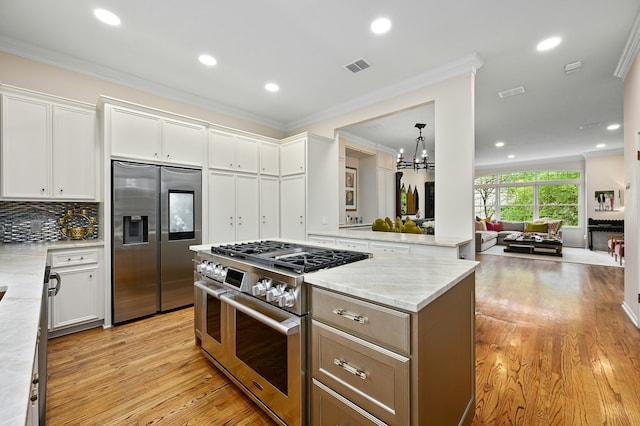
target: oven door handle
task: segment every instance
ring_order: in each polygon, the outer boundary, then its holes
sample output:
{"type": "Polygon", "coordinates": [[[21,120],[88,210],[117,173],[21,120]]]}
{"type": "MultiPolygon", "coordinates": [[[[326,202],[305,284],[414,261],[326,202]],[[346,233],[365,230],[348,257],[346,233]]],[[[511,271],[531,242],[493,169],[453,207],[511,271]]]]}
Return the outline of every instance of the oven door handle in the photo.
{"type": "Polygon", "coordinates": [[[243,312],[243,313],[277,331],[284,335],[290,336],[299,333],[300,325],[296,322],[290,319],[279,322],[262,313],[248,307],[238,302],[229,294],[220,295],[220,299],[237,310],[243,312]]]}
{"type": "Polygon", "coordinates": [[[220,299],[220,296],[226,292],[226,289],[222,288],[223,289],[214,289],[210,287],[207,286],[205,281],[198,281],[194,283],[194,286],[204,291],[208,294],[216,298],[216,299],[220,299]]]}

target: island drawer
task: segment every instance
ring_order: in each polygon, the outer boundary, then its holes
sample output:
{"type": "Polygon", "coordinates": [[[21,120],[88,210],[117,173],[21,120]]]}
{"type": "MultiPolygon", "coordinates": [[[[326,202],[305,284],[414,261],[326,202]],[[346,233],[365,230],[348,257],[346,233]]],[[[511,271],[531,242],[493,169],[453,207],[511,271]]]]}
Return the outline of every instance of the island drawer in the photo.
{"type": "Polygon", "coordinates": [[[314,320],[312,324],[312,354],[311,365],[313,377],[374,416],[390,424],[409,424],[409,383],[410,359],[361,339],[314,320]]]}
{"type": "Polygon", "coordinates": [[[316,319],[363,338],[374,342],[380,345],[407,355],[410,353],[410,315],[367,302],[324,290],[313,286],[311,297],[312,301],[312,317],[316,319]]]}
{"type": "Polygon", "coordinates": [[[320,426],[349,425],[376,426],[386,426],[387,424],[376,418],[351,402],[313,378],[312,397],[312,424],[320,426]]]}
{"type": "Polygon", "coordinates": [[[98,249],[88,249],[86,250],[55,251],[51,252],[51,264],[52,268],[70,266],[89,264],[98,262],[98,249]]]}

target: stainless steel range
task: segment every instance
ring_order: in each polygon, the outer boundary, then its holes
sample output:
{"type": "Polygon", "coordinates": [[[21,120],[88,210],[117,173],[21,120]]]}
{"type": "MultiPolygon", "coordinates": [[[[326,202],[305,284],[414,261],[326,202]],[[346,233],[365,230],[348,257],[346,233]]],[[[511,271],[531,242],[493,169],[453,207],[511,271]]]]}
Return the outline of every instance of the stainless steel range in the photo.
{"type": "Polygon", "coordinates": [[[372,254],[345,250],[339,250],[280,241],[265,240],[211,247],[211,253],[197,252],[195,258],[195,332],[205,355],[241,388],[276,421],[284,425],[308,424],[308,358],[306,353],[308,312],[307,290],[304,284],[304,273],[337,266],[369,258],[372,254]]]}

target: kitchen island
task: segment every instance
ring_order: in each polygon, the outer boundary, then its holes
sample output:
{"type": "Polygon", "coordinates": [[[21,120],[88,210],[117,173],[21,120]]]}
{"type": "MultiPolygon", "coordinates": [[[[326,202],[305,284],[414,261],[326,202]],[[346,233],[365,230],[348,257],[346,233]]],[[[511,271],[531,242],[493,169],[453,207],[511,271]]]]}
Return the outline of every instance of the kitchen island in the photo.
{"type": "MultiPolygon", "coordinates": [[[[309,320],[301,333],[311,336],[304,351],[308,356],[311,394],[309,398],[311,424],[331,424],[335,421],[350,419],[356,424],[470,424],[475,410],[475,362],[474,339],[475,307],[475,271],[478,265],[475,261],[380,251],[363,260],[302,274],[310,301],[309,320]]],[[[191,246],[197,257],[196,265],[207,265],[197,258],[211,256],[211,245],[191,246]]],[[[303,242],[296,244],[342,250],[344,246],[303,242]]],[[[205,324],[196,311],[196,342],[202,334],[198,327],[205,324]]]]}
{"type": "Polygon", "coordinates": [[[387,424],[425,425],[430,424],[470,424],[475,412],[475,360],[474,337],[475,309],[475,272],[478,262],[391,253],[375,253],[373,258],[339,267],[305,274],[305,282],[312,285],[311,334],[312,424],[330,424],[346,417],[360,424],[377,424],[378,418],[387,424]]]}
{"type": "Polygon", "coordinates": [[[63,241],[43,243],[24,243],[0,244],[0,288],[6,289],[4,296],[0,302],[0,384],[0,401],[0,419],[7,424],[16,425],[25,424],[30,404],[32,374],[40,321],[44,273],[49,249],[68,249],[103,245],[103,241],[63,241]]]}
{"type": "Polygon", "coordinates": [[[457,259],[466,258],[472,239],[468,238],[448,237],[431,235],[373,231],[369,229],[341,229],[334,231],[313,231],[308,234],[309,242],[334,244],[348,248],[377,251],[413,253],[411,254],[452,258],[457,259]]]}

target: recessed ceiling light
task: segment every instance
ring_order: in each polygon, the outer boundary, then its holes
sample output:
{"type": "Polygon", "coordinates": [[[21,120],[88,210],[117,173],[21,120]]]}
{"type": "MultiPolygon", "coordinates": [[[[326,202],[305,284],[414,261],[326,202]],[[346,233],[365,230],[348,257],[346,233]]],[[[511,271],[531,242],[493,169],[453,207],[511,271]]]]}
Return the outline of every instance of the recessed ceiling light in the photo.
{"type": "Polygon", "coordinates": [[[602,143],[598,144],[597,143],[596,148],[602,148],[606,147],[606,144],[602,143]]]}
{"type": "Polygon", "coordinates": [[[507,158],[511,159],[515,158],[515,155],[511,154],[507,156],[509,157],[507,158]]]}
{"type": "Polygon", "coordinates": [[[213,66],[217,64],[217,60],[212,56],[207,54],[201,54],[198,59],[203,64],[209,66],[213,66]]]}
{"type": "Polygon", "coordinates": [[[119,17],[113,13],[104,9],[95,9],[94,14],[100,21],[104,23],[112,26],[116,26],[120,25],[121,21],[119,17]]]}
{"type": "Polygon", "coordinates": [[[561,38],[559,37],[552,37],[547,39],[546,39],[537,44],[537,50],[540,51],[544,51],[552,49],[558,46],[561,42],[561,38]]]}
{"type": "Polygon", "coordinates": [[[505,145],[504,142],[500,141],[501,142],[498,142],[494,145],[499,148],[504,146],[505,145]]]}
{"type": "Polygon", "coordinates": [[[620,128],[620,124],[619,124],[615,123],[617,124],[612,124],[607,127],[608,130],[616,130],[620,128]]]}
{"type": "Polygon", "coordinates": [[[273,83],[268,83],[266,84],[265,85],[265,89],[270,92],[275,92],[279,91],[279,87],[277,84],[273,83]]]}
{"type": "Polygon", "coordinates": [[[374,20],[371,25],[371,31],[377,34],[381,34],[385,33],[389,31],[391,27],[391,22],[389,19],[385,18],[379,18],[375,20],[374,20]]]}

